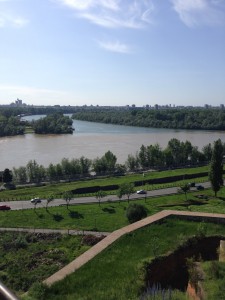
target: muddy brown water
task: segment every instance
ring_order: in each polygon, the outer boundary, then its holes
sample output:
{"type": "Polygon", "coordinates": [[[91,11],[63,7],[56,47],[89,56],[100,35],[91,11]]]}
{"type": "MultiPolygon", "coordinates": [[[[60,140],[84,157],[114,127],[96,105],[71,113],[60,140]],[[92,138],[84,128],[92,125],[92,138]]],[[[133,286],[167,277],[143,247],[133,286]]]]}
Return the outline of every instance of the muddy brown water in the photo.
{"type": "MultiPolygon", "coordinates": [[[[189,141],[200,149],[204,146],[220,138],[225,143],[225,132],[211,131],[178,130],[166,129],[144,128],[95,123],[75,120],[73,124],[75,130],[72,135],[41,135],[27,134],[23,136],[7,137],[0,138],[0,157],[1,155],[0,169],[17,167],[26,165],[29,160],[35,160],[46,167],[51,163],[58,163],[65,157],[70,159],[75,158],[79,158],[82,156],[92,159],[100,157],[109,150],[113,152],[117,157],[119,163],[124,163],[129,154],[135,154],[140,148],[142,144],[146,146],[158,143],[162,148],[166,147],[170,139],[176,138],[182,141],[189,141]]],[[[28,119],[34,117],[29,115],[28,119]]],[[[34,118],[40,118],[40,115],[34,118]]]]}

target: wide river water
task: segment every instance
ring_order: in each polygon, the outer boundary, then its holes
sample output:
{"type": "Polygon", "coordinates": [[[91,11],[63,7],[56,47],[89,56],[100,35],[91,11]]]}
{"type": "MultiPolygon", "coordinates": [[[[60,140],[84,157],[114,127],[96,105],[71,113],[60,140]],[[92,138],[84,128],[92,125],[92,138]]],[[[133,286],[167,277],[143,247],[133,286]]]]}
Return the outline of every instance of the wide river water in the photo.
{"type": "MultiPolygon", "coordinates": [[[[140,148],[142,144],[145,146],[158,143],[162,148],[166,147],[169,139],[176,138],[182,141],[190,141],[194,146],[198,146],[199,150],[204,146],[220,138],[225,143],[225,132],[211,131],[181,130],[146,128],[125,126],[105,124],[74,120],[73,124],[75,130],[73,134],[63,135],[43,135],[27,134],[23,136],[7,137],[0,138],[0,170],[21,166],[25,166],[29,160],[36,160],[38,164],[42,164],[46,167],[51,163],[56,163],[60,162],[62,158],[79,158],[83,156],[91,159],[102,156],[108,150],[112,151],[117,157],[118,163],[124,163],[129,154],[135,154],[140,148]]],[[[40,116],[30,116],[25,119],[40,118],[40,116]]]]}

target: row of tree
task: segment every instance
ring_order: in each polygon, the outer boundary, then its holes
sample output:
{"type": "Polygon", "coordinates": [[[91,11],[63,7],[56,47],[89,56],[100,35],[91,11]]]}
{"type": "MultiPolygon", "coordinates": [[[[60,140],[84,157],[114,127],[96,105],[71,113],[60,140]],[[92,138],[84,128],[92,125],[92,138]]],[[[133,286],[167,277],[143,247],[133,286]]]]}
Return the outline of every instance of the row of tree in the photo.
{"type": "MultiPolygon", "coordinates": [[[[158,169],[190,166],[205,164],[210,162],[213,156],[213,146],[210,144],[206,145],[201,152],[188,141],[182,142],[176,139],[171,139],[165,149],[162,149],[158,144],[147,146],[142,145],[139,151],[134,155],[129,155],[125,163],[126,164],[117,164],[117,158],[111,151],[107,151],[103,156],[92,160],[84,157],[69,160],[65,158],[59,163],[55,164],[50,163],[48,167],[41,166],[34,160],[28,162],[26,166],[22,166],[18,168],[12,168],[14,181],[19,183],[48,181],[71,180],[83,177],[88,176],[93,172],[97,175],[116,174],[123,174],[128,171],[138,171],[148,169],[158,169]]],[[[222,154],[225,155],[225,144],[222,144],[221,140],[218,140],[222,148],[222,154]]]]}
{"type": "Polygon", "coordinates": [[[90,109],[84,109],[73,114],[74,119],[96,122],[125,125],[134,126],[158,128],[185,129],[215,130],[225,130],[225,110],[222,108],[192,108],[188,107],[184,108],[151,109],[141,108],[124,108],[119,110],[114,108],[103,108],[90,109]]]}

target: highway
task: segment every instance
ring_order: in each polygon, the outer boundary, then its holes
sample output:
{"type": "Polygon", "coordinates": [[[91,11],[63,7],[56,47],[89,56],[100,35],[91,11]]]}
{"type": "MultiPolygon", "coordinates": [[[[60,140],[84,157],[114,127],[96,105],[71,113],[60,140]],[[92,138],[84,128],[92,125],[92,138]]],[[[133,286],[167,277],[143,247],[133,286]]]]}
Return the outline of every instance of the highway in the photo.
{"type": "MultiPolygon", "coordinates": [[[[137,194],[135,193],[130,196],[130,200],[135,199],[143,199],[146,197],[153,197],[167,195],[177,194],[177,187],[170,187],[172,188],[161,189],[149,191],[148,190],[146,195],[141,194],[137,194]]],[[[0,205],[6,205],[10,206],[11,210],[17,210],[30,209],[34,208],[34,204],[29,201],[31,200],[21,200],[19,201],[8,201],[0,202],[0,205]]],[[[80,198],[75,198],[70,200],[70,205],[82,204],[93,203],[98,203],[98,200],[94,197],[78,197],[80,198]]],[[[55,199],[47,205],[50,207],[66,205],[66,201],[63,199],[55,199]]],[[[101,199],[101,204],[102,202],[115,201],[119,201],[118,197],[115,195],[109,195],[101,199]]],[[[47,203],[47,200],[43,199],[41,202],[36,205],[36,208],[45,208],[47,203]]],[[[210,188],[210,184],[209,182],[205,182],[200,184],[206,188],[210,188]]],[[[127,200],[127,198],[125,195],[120,201],[127,200]]],[[[191,187],[191,191],[196,191],[196,187],[192,188],[191,187]]]]}

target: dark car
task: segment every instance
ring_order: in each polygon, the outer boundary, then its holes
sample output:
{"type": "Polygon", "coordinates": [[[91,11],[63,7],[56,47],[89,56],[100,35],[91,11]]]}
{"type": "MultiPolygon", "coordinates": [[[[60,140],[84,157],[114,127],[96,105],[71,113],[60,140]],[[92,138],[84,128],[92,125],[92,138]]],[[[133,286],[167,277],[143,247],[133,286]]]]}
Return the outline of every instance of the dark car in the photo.
{"type": "Polygon", "coordinates": [[[10,206],[6,205],[0,205],[0,210],[10,210],[11,209],[10,206]]]}
{"type": "Polygon", "coordinates": [[[204,187],[201,185],[199,185],[195,187],[197,188],[195,189],[200,190],[204,190],[204,187]]]}

